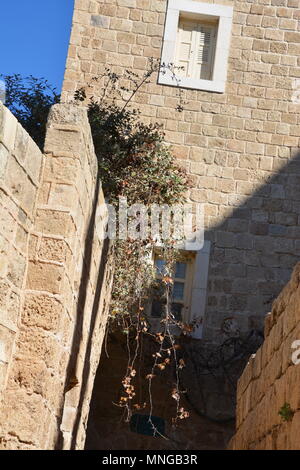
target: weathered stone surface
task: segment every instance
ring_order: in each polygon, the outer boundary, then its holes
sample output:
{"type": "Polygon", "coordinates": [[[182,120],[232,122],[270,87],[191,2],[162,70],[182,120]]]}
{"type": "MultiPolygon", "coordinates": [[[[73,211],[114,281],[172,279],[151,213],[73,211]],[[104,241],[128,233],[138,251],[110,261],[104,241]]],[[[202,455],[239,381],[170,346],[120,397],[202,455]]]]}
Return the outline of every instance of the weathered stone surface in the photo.
{"type": "Polygon", "coordinates": [[[1,143],[0,146],[0,178],[2,178],[5,172],[8,159],[8,151],[5,146],[1,143]]]}
{"type": "Polygon", "coordinates": [[[44,158],[36,144],[31,140],[33,139],[29,139],[29,140],[26,153],[26,159],[25,164],[26,170],[29,176],[35,185],[38,185],[39,183],[42,164],[44,158]]]}
{"type": "Polygon", "coordinates": [[[17,128],[17,120],[4,105],[0,101],[0,141],[8,150],[12,151],[14,148],[16,134],[17,128]]]}
{"type": "Polygon", "coordinates": [[[28,134],[27,133],[21,126],[17,126],[16,136],[14,148],[14,154],[17,159],[21,162],[23,162],[26,156],[26,153],[28,145],[31,139],[30,139],[28,134]]]}
{"type": "Polygon", "coordinates": [[[35,227],[37,231],[45,234],[60,235],[64,237],[68,237],[72,233],[73,225],[72,218],[70,214],[66,212],[60,211],[39,209],[37,210],[36,223],[35,227]]]}
{"type": "MultiPolygon", "coordinates": [[[[90,398],[104,334],[107,311],[102,299],[110,297],[111,264],[107,264],[101,297],[96,315],[94,330],[90,331],[91,316],[103,243],[98,238],[104,228],[101,219],[97,220],[91,254],[90,266],[83,262],[85,239],[94,197],[97,167],[86,110],[71,106],[54,106],[50,114],[49,129],[47,140],[47,155],[43,156],[35,144],[6,109],[0,105],[0,167],[1,185],[6,192],[0,191],[0,449],[54,449],[61,428],[68,427],[69,438],[63,445],[66,450],[72,441],[72,431],[79,412],[79,433],[76,443],[76,448],[84,447],[85,429],[90,398]],[[78,376],[76,394],[65,393],[73,379],[70,368],[73,363],[78,376]],[[83,275],[88,279],[85,292],[78,290],[83,275]],[[85,399],[82,409],[78,408],[82,386],[85,399]],[[72,417],[66,418],[69,407],[74,409],[72,417]],[[87,366],[89,370],[87,383],[83,383],[87,366]],[[42,171],[44,160],[46,171],[42,171]]],[[[99,204],[105,200],[101,192],[98,197],[99,204]]]]}
{"type": "Polygon", "coordinates": [[[46,158],[46,164],[44,176],[45,180],[59,182],[64,182],[73,183],[77,175],[79,164],[78,160],[76,160],[69,158],[58,157],[54,158],[46,158]]]}
{"type": "Polygon", "coordinates": [[[40,448],[40,440],[41,439],[45,413],[46,408],[42,398],[43,397],[32,394],[27,394],[25,390],[14,391],[5,394],[5,402],[6,406],[2,406],[0,412],[0,420],[3,427],[0,433],[0,448],[4,449],[6,440],[3,431],[9,431],[10,435],[15,436],[19,442],[20,449],[24,443],[26,445],[32,445],[36,448],[40,448]]]}
{"type": "Polygon", "coordinates": [[[300,263],[297,264],[290,281],[273,304],[272,312],[267,316],[265,329],[266,333],[266,340],[251,362],[246,368],[238,383],[237,400],[237,431],[228,448],[237,450],[242,449],[260,449],[262,445],[265,450],[299,450],[299,416],[300,400],[299,396],[300,378],[300,364],[292,361],[292,354],[297,351],[292,346],[294,342],[300,339],[299,307],[300,295],[300,280],[299,275],[300,263]],[[285,404],[289,405],[293,413],[286,421],[278,414],[285,404]],[[290,328],[284,328],[285,323],[293,326],[290,328]],[[250,406],[246,405],[250,396],[250,406]]]}
{"type": "Polygon", "coordinates": [[[64,273],[64,269],[60,266],[53,264],[44,263],[30,262],[28,266],[28,275],[26,288],[30,290],[45,291],[55,294],[61,293],[62,280],[64,273]]]}
{"type": "Polygon", "coordinates": [[[55,261],[63,263],[70,259],[71,251],[68,245],[65,240],[60,239],[48,238],[42,238],[40,244],[38,254],[39,258],[44,260],[55,261]]]}
{"type": "Polygon", "coordinates": [[[22,320],[25,325],[32,326],[36,326],[42,328],[46,330],[57,331],[61,314],[62,309],[62,305],[58,300],[53,297],[48,296],[44,295],[27,295],[25,299],[23,311],[22,316],[22,320]]]}

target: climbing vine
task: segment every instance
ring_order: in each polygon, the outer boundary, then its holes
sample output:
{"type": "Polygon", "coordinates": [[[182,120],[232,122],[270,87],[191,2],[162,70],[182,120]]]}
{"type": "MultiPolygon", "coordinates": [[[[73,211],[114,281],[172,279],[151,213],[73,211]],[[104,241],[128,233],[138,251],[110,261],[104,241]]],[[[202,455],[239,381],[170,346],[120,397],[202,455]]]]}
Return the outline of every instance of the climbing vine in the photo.
{"type": "MultiPolygon", "coordinates": [[[[142,89],[148,85],[160,69],[163,73],[167,68],[175,75],[173,65],[165,66],[152,59],[146,72],[140,76],[129,70],[120,75],[106,68],[101,76],[93,78],[89,85],[76,91],[74,98],[76,102],[81,102],[87,106],[94,144],[99,166],[99,172],[105,196],[108,202],[117,208],[121,198],[125,198],[128,204],[142,204],[149,209],[154,204],[166,205],[183,204],[189,183],[186,172],[175,164],[174,156],[164,140],[164,134],[160,125],[143,123],[139,111],[133,104],[134,99],[142,89]],[[98,97],[93,96],[93,88],[96,82],[101,91],[98,97]]],[[[126,339],[128,358],[127,369],[122,382],[123,392],[117,405],[125,409],[127,420],[130,420],[133,410],[149,408],[150,422],[153,410],[152,384],[157,375],[169,367],[174,366],[174,383],[169,393],[176,403],[176,415],[173,422],[187,417],[188,413],[180,404],[181,393],[178,372],[184,365],[184,361],[176,356],[178,346],[171,330],[175,327],[185,330],[185,326],[172,314],[171,303],[174,265],[178,256],[175,240],[171,233],[169,240],[162,249],[162,255],[166,262],[162,279],[159,283],[155,278],[155,269],[149,261],[156,246],[156,241],[149,236],[136,239],[128,238],[114,241],[115,270],[110,311],[110,320],[109,329],[121,329],[126,339]],[[156,346],[152,354],[152,364],[144,378],[148,381],[148,403],[141,403],[137,400],[136,383],[139,368],[138,364],[141,352],[141,345],[146,335],[156,346]],[[153,290],[160,291],[164,306],[160,331],[153,333],[151,329],[147,309],[153,290]]],[[[184,103],[179,88],[176,112],[182,112],[184,103]]],[[[158,431],[152,423],[154,433],[158,431]]]]}
{"type": "MultiPolygon", "coordinates": [[[[174,267],[179,254],[173,236],[159,252],[166,263],[160,282],[155,277],[155,269],[149,261],[156,246],[156,241],[150,237],[142,240],[130,238],[114,240],[115,271],[110,312],[109,331],[121,331],[126,345],[127,353],[127,366],[122,383],[123,392],[117,405],[124,409],[128,421],[133,411],[148,408],[151,418],[153,410],[152,388],[154,381],[168,370],[172,370],[174,380],[169,392],[176,405],[175,422],[188,416],[187,411],[181,406],[180,401],[188,382],[189,370],[197,379],[195,389],[198,403],[200,396],[203,406],[196,406],[198,413],[209,416],[206,405],[207,398],[201,396],[203,389],[203,377],[210,376],[217,378],[224,375],[234,395],[236,379],[250,354],[258,349],[257,338],[231,338],[212,351],[203,351],[193,346],[181,348],[181,343],[173,334],[175,329],[184,335],[192,330],[193,325],[185,325],[174,316],[171,307],[174,267]],[[150,327],[148,312],[149,300],[157,294],[163,301],[163,313],[159,331],[153,332],[150,327]],[[142,372],[148,392],[148,403],[143,402],[137,384],[142,372]],[[148,356],[146,373],[140,366],[141,358],[145,353],[145,339],[151,345],[146,352],[148,356]]],[[[136,98],[151,82],[158,72],[172,72],[175,81],[175,66],[162,64],[150,59],[148,71],[141,75],[128,70],[120,75],[107,68],[86,87],[76,91],[73,101],[87,106],[95,149],[98,160],[100,178],[107,201],[117,208],[121,198],[126,198],[128,204],[141,203],[148,207],[154,204],[180,204],[184,202],[184,195],[189,185],[187,174],[175,164],[172,153],[166,144],[161,126],[147,123],[141,117],[141,113],[135,106],[136,98]],[[93,94],[93,86],[96,82],[100,91],[96,98],[93,94]]],[[[3,76],[6,87],[6,105],[13,113],[39,146],[43,149],[48,114],[51,106],[59,101],[59,96],[47,80],[16,75],[3,76]]],[[[293,412],[287,403],[278,411],[283,420],[290,420],[293,412]]],[[[184,103],[181,88],[177,88],[177,104],[173,112],[183,112],[184,103]]],[[[192,394],[187,390],[185,397],[194,406],[192,394]]]]}

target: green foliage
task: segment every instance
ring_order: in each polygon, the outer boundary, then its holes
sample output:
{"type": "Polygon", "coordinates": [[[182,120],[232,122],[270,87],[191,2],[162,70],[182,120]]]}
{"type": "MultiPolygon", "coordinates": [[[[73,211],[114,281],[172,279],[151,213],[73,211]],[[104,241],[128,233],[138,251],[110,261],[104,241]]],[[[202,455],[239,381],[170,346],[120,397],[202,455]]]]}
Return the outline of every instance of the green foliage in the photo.
{"type": "MultiPolygon", "coordinates": [[[[187,189],[187,177],[184,171],[175,164],[174,156],[164,141],[164,135],[159,124],[145,124],[141,119],[140,113],[136,108],[131,106],[134,98],[144,85],[150,83],[151,76],[157,72],[160,66],[155,60],[149,60],[149,70],[140,77],[130,70],[126,70],[123,75],[119,75],[106,68],[101,76],[93,79],[93,83],[100,81],[101,96],[97,99],[92,96],[88,98],[88,87],[77,90],[74,97],[76,101],[87,105],[95,150],[99,165],[99,172],[104,192],[109,202],[117,206],[120,196],[126,197],[129,205],[139,203],[148,207],[152,204],[179,204],[184,201],[184,194],[187,189]]],[[[145,261],[153,247],[153,241],[149,239],[145,241],[135,240],[115,241],[115,256],[116,266],[112,296],[111,309],[112,317],[129,315],[130,322],[137,316],[153,280],[153,270],[145,261]]],[[[176,111],[181,112],[182,108],[178,106],[176,111]]]]}
{"type": "MultiPolygon", "coordinates": [[[[101,95],[97,98],[90,96],[88,89],[81,88],[75,92],[74,98],[76,102],[87,106],[92,135],[99,166],[99,176],[107,200],[117,206],[120,196],[126,197],[128,204],[140,203],[148,207],[152,204],[179,204],[184,202],[184,194],[187,189],[188,181],[185,172],[176,165],[172,153],[164,140],[164,135],[159,124],[148,124],[142,121],[140,112],[131,105],[138,92],[150,82],[151,76],[161,70],[161,66],[156,60],[150,60],[148,70],[141,76],[127,69],[121,76],[106,68],[101,76],[92,80],[101,82],[101,95]]],[[[168,325],[176,322],[170,310],[171,277],[166,276],[163,283],[166,306],[165,318],[162,322],[162,331],[153,335],[149,330],[145,306],[155,279],[153,266],[147,262],[155,244],[153,240],[134,240],[128,239],[114,241],[115,271],[110,312],[111,324],[117,325],[130,338],[134,338],[133,344],[128,346],[128,368],[123,381],[124,393],[120,400],[120,406],[125,406],[130,417],[132,406],[139,410],[140,404],[130,404],[135,395],[135,365],[137,361],[142,335],[146,334],[153,338],[158,348],[151,371],[147,378],[151,396],[151,382],[155,376],[157,370],[164,370],[171,360],[171,350],[175,364],[177,363],[175,344],[168,325]]],[[[11,111],[41,149],[43,149],[49,111],[52,105],[59,102],[59,96],[51,85],[44,78],[24,77],[17,75],[3,76],[6,86],[6,105],[11,111]]],[[[176,419],[187,417],[186,412],[179,405],[180,395],[178,374],[177,370],[176,382],[170,395],[177,403],[176,419]]],[[[171,244],[165,248],[164,256],[172,267],[177,253],[171,244]]],[[[178,104],[174,112],[183,110],[180,90],[178,91],[178,104]]],[[[150,416],[152,413],[152,399],[150,399],[150,416]]]]}
{"type": "Polygon", "coordinates": [[[51,86],[45,78],[36,78],[32,76],[27,77],[23,77],[18,73],[13,75],[0,75],[4,80],[6,87],[6,97],[5,104],[15,116],[23,127],[37,144],[42,151],[43,149],[46,131],[46,127],[49,111],[52,105],[58,103],[60,99],[60,95],[56,93],[56,89],[51,86]]]}
{"type": "Polygon", "coordinates": [[[138,112],[134,110],[123,109],[114,104],[108,105],[92,101],[89,106],[89,116],[95,148],[98,159],[104,191],[112,202],[116,202],[118,196],[126,196],[129,203],[142,203],[146,204],[157,203],[173,204],[181,198],[186,186],[186,178],[183,171],[174,164],[174,158],[163,140],[163,135],[158,125],[145,125],[140,121],[138,112]]]}
{"type": "Polygon", "coordinates": [[[282,418],[285,421],[291,421],[293,417],[295,412],[291,409],[291,407],[289,403],[285,402],[283,406],[280,409],[278,413],[282,418]]]}
{"type": "MultiPolygon", "coordinates": [[[[117,203],[118,196],[127,196],[129,204],[136,203],[149,204],[153,203],[166,204],[179,203],[186,188],[186,178],[183,171],[174,164],[174,157],[164,142],[164,135],[159,124],[146,124],[141,121],[140,113],[136,108],[131,106],[132,101],[143,86],[149,83],[152,76],[159,70],[160,64],[152,59],[149,63],[149,68],[141,77],[130,70],[126,70],[123,75],[119,75],[106,68],[101,76],[92,80],[101,81],[102,93],[98,99],[91,97],[87,103],[89,117],[95,149],[99,164],[102,184],[106,196],[112,203],[117,203]]],[[[86,100],[87,96],[86,90],[82,88],[75,93],[74,100],[82,102],[86,100]]],[[[181,94],[178,99],[181,106],[181,94]]],[[[176,110],[181,111],[179,104],[176,110]]]]}
{"type": "MultiPolygon", "coordinates": [[[[126,197],[128,205],[139,203],[149,208],[151,204],[170,205],[184,203],[184,195],[188,187],[188,180],[185,172],[176,165],[174,157],[164,140],[164,135],[159,124],[149,124],[142,121],[140,113],[132,104],[135,97],[142,88],[161,67],[157,61],[150,60],[148,70],[141,76],[127,69],[121,76],[106,68],[101,76],[93,79],[92,83],[99,82],[100,95],[97,99],[89,94],[89,87],[78,89],[74,96],[75,101],[87,105],[95,150],[99,165],[99,173],[106,198],[114,205],[118,205],[119,197],[126,197]]],[[[147,307],[151,293],[155,285],[155,271],[149,260],[156,242],[149,237],[145,240],[115,240],[114,247],[115,270],[110,309],[110,328],[120,328],[127,337],[128,366],[122,384],[124,388],[123,394],[120,398],[119,406],[125,409],[129,420],[133,409],[141,409],[145,406],[140,403],[134,403],[138,378],[137,367],[141,352],[142,336],[146,335],[154,341],[157,351],[150,359],[153,363],[150,373],[145,377],[148,382],[150,415],[152,415],[153,405],[151,395],[151,384],[158,371],[164,370],[171,363],[171,355],[176,366],[176,379],[170,395],[176,402],[176,421],[187,417],[188,413],[179,406],[180,396],[178,368],[175,343],[169,327],[178,323],[171,312],[171,292],[172,288],[170,276],[165,276],[162,282],[165,309],[161,323],[161,331],[155,334],[151,333],[147,316],[147,307]]],[[[170,271],[178,254],[171,239],[163,251],[170,271]]],[[[174,112],[183,110],[180,90],[179,89],[178,104],[174,112]]]]}

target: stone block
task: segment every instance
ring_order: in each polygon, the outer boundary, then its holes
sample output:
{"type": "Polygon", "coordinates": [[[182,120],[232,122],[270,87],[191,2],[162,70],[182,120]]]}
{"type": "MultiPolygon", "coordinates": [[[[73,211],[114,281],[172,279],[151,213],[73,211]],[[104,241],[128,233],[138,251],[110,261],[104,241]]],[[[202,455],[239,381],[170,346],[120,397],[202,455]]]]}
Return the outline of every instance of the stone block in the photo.
{"type": "Polygon", "coordinates": [[[13,365],[10,371],[8,386],[9,390],[16,390],[20,387],[27,390],[31,394],[37,394],[47,398],[48,385],[48,377],[50,377],[50,371],[47,370],[45,363],[41,360],[28,359],[22,358],[22,360],[14,361],[13,365]]]}
{"type": "Polygon", "coordinates": [[[0,102],[0,142],[5,146],[7,150],[12,151],[14,148],[17,129],[18,124],[16,119],[10,111],[0,102]]]}
{"type": "Polygon", "coordinates": [[[19,315],[20,299],[20,294],[11,289],[10,284],[5,280],[0,282],[0,323],[7,327],[13,331],[17,331],[17,324],[19,315]]]}
{"type": "Polygon", "coordinates": [[[55,294],[61,293],[62,283],[63,283],[64,269],[63,267],[55,264],[36,262],[31,261],[28,265],[28,270],[26,288],[30,290],[45,291],[55,294]]]}
{"type": "MultiPolygon", "coordinates": [[[[7,376],[8,369],[8,365],[7,363],[3,363],[0,359],[0,396],[4,390],[6,386],[7,376]]],[[[1,344],[0,346],[0,351],[1,349],[1,344]]],[[[0,441],[1,443],[1,439],[0,437],[0,441]]]]}
{"type": "Polygon", "coordinates": [[[57,371],[58,374],[61,374],[62,379],[64,378],[65,370],[58,370],[58,365],[60,361],[60,357],[62,352],[60,345],[59,338],[52,336],[45,332],[40,328],[30,327],[29,325],[23,326],[22,325],[16,342],[17,347],[16,350],[16,359],[21,360],[24,358],[35,360],[40,360],[44,361],[47,367],[57,371]]]}
{"type": "Polygon", "coordinates": [[[20,203],[22,207],[27,213],[27,214],[31,215],[34,207],[36,194],[36,189],[35,187],[27,176],[24,170],[15,159],[16,158],[11,157],[8,162],[5,178],[5,183],[13,197],[20,203]]]}
{"type": "Polygon", "coordinates": [[[81,158],[82,146],[82,136],[78,128],[73,125],[69,124],[64,126],[50,127],[48,130],[45,143],[44,151],[47,155],[47,153],[51,153],[57,156],[61,156],[62,153],[67,152],[68,156],[79,159],[81,158]]]}
{"type": "Polygon", "coordinates": [[[0,179],[3,177],[5,172],[8,160],[9,153],[5,146],[1,143],[0,144],[0,179]]]}
{"type": "Polygon", "coordinates": [[[4,423],[4,428],[10,435],[17,436],[18,440],[26,444],[30,444],[40,448],[41,431],[44,421],[46,406],[43,401],[42,397],[34,394],[28,395],[25,390],[15,390],[10,392],[5,392],[5,400],[6,406],[1,408],[0,417],[1,422],[4,423]]]}
{"type": "Polygon", "coordinates": [[[43,156],[40,150],[36,144],[30,138],[28,144],[26,154],[25,167],[28,174],[31,179],[36,186],[38,186],[40,179],[41,167],[42,169],[43,156]]]}
{"type": "Polygon", "coordinates": [[[50,238],[42,238],[39,248],[38,253],[38,257],[43,260],[55,261],[62,263],[66,263],[66,261],[70,260],[71,253],[70,249],[65,241],[60,239],[50,238]]]}
{"type": "Polygon", "coordinates": [[[229,248],[235,246],[235,235],[231,233],[225,232],[217,232],[216,237],[216,242],[219,247],[229,248]]]}
{"type": "Polygon", "coordinates": [[[0,363],[7,364],[9,363],[11,358],[14,342],[15,336],[15,332],[0,324],[0,363]]]}
{"type": "Polygon", "coordinates": [[[76,408],[70,407],[66,407],[64,408],[63,419],[61,427],[64,432],[71,432],[73,428],[77,413],[77,412],[76,408]]]}
{"type": "Polygon", "coordinates": [[[78,195],[74,186],[69,184],[52,184],[49,194],[48,203],[52,206],[56,206],[64,208],[75,209],[78,204],[78,195]]]}
{"type": "Polygon", "coordinates": [[[59,235],[67,237],[71,235],[75,230],[71,215],[67,212],[62,211],[50,210],[38,209],[37,214],[35,227],[37,231],[46,234],[59,235]]]}
{"type": "Polygon", "coordinates": [[[285,32],[284,39],[286,42],[299,43],[300,43],[300,33],[298,32],[293,32],[287,31],[289,32],[285,32]]]}
{"type": "Polygon", "coordinates": [[[8,262],[7,277],[16,287],[21,288],[23,285],[25,273],[26,265],[26,260],[24,256],[19,253],[16,249],[12,248],[10,252],[9,258],[8,262]]]}
{"type": "Polygon", "coordinates": [[[19,225],[18,225],[16,233],[16,237],[15,239],[17,248],[23,253],[25,254],[27,249],[28,236],[28,232],[25,230],[19,225]]]}
{"type": "Polygon", "coordinates": [[[100,15],[91,15],[91,26],[99,27],[104,28],[109,28],[110,22],[110,18],[106,16],[100,15]]]}
{"type": "Polygon", "coordinates": [[[25,325],[38,327],[46,330],[57,331],[59,325],[60,319],[62,312],[62,306],[60,302],[55,298],[45,295],[31,295],[27,294],[25,298],[24,306],[22,314],[22,321],[25,325]]]}
{"type": "Polygon", "coordinates": [[[30,138],[28,134],[22,127],[19,123],[17,127],[15,143],[14,149],[13,151],[14,155],[18,160],[18,161],[22,162],[25,160],[28,144],[31,139],[30,138]]]}

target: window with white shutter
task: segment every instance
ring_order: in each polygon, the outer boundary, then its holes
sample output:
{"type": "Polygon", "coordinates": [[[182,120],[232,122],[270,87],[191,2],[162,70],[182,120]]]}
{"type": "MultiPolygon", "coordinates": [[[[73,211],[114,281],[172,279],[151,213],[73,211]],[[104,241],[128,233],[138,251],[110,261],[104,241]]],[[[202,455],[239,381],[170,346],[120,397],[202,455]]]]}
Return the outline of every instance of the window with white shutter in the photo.
{"type": "Polygon", "coordinates": [[[187,19],[180,19],[178,27],[176,55],[175,65],[179,67],[178,72],[179,76],[187,78],[211,80],[212,76],[214,56],[215,42],[217,28],[216,25],[210,25],[187,19]]]}
{"type": "Polygon", "coordinates": [[[208,3],[191,0],[168,0],[164,37],[161,62],[165,65],[171,64],[177,66],[174,68],[163,67],[159,75],[158,82],[161,84],[223,93],[225,89],[227,73],[231,34],[233,11],[233,6],[221,5],[216,2],[208,3]]]}
{"type": "MultiPolygon", "coordinates": [[[[146,310],[147,317],[150,323],[152,332],[162,331],[162,321],[166,314],[166,298],[164,294],[166,288],[161,288],[161,284],[164,278],[168,277],[170,284],[170,310],[176,320],[194,326],[191,336],[198,339],[202,338],[202,332],[205,322],[205,316],[210,250],[210,241],[204,240],[203,246],[198,250],[187,250],[181,247],[178,252],[179,257],[174,264],[172,273],[166,269],[166,262],[160,247],[155,248],[153,255],[153,263],[155,267],[156,275],[156,282],[152,290],[146,310]]],[[[173,334],[178,335],[182,331],[177,327],[173,326],[171,329],[173,334]]]]}
{"type": "Polygon", "coordinates": [[[214,56],[214,52],[216,32],[216,27],[212,26],[203,26],[199,25],[198,27],[197,38],[196,53],[195,78],[201,79],[212,80],[212,72],[214,56]]]}

